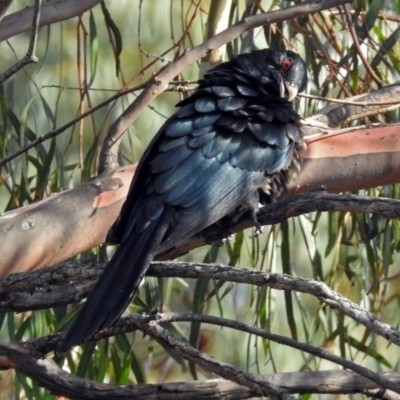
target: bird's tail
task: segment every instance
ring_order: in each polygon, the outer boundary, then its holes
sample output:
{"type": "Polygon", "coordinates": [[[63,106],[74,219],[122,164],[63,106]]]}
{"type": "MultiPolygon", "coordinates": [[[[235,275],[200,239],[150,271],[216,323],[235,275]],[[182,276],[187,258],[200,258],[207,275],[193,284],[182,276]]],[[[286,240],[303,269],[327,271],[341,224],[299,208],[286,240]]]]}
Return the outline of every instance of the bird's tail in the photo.
{"type": "Polygon", "coordinates": [[[125,238],[121,243],[99,279],[67,333],[59,349],[63,353],[73,346],[79,344],[100,330],[111,326],[117,321],[135,294],[145,273],[148,268],[169,224],[172,214],[171,210],[165,209],[159,218],[150,222],[148,226],[141,232],[133,232],[125,238]]]}

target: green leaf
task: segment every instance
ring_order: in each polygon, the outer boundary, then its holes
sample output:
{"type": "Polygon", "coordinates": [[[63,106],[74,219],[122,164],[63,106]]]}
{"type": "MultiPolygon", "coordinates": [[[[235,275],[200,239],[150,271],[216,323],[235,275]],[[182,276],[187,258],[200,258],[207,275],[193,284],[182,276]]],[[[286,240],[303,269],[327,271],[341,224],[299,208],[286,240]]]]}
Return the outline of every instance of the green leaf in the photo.
{"type": "Polygon", "coordinates": [[[233,246],[232,246],[230,242],[228,241],[226,246],[230,260],[229,258],[229,264],[227,265],[235,266],[239,260],[241,255],[241,252],[244,240],[244,233],[245,232],[241,231],[235,234],[235,238],[233,246]]]}
{"type": "Polygon", "coordinates": [[[360,29],[356,29],[359,36],[360,41],[362,41],[368,37],[368,32],[377,24],[378,20],[378,15],[381,10],[384,6],[384,3],[380,0],[374,0],[369,3],[366,12],[363,22],[361,25],[360,29]]]}
{"type": "MultiPolygon", "coordinates": [[[[290,249],[289,226],[288,221],[281,222],[282,242],[281,252],[282,260],[282,267],[283,273],[287,274],[291,274],[290,249]]],[[[285,300],[286,308],[286,315],[291,334],[294,339],[298,338],[296,323],[294,315],[294,308],[292,295],[290,291],[284,291],[285,300]]]]}
{"type": "Polygon", "coordinates": [[[123,46],[122,41],[122,37],[120,31],[118,27],[113,20],[103,0],[101,4],[102,11],[105,19],[106,25],[110,30],[113,35],[115,43],[115,64],[116,76],[118,77],[120,69],[120,56],[122,52],[123,46]]]}
{"type": "Polygon", "coordinates": [[[117,383],[120,385],[126,385],[128,382],[129,377],[130,373],[131,361],[131,353],[127,353],[124,357],[121,368],[120,375],[119,375],[117,383]]]}
{"type": "Polygon", "coordinates": [[[91,87],[95,77],[97,69],[99,47],[96,24],[92,10],[90,10],[90,15],[89,19],[90,23],[90,29],[89,33],[90,43],[90,79],[87,87],[91,87]]]}
{"type": "Polygon", "coordinates": [[[143,384],[147,383],[146,376],[139,361],[136,357],[134,353],[132,351],[131,358],[131,369],[135,376],[136,380],[138,384],[143,384]]]}
{"type": "Polygon", "coordinates": [[[375,359],[376,361],[392,370],[394,368],[393,367],[389,361],[375,350],[373,347],[367,346],[363,343],[362,343],[354,337],[350,335],[347,339],[349,344],[356,349],[369,356],[375,359]]]}
{"type": "Polygon", "coordinates": [[[400,38],[400,26],[398,26],[380,46],[379,51],[375,57],[374,57],[370,63],[371,68],[375,71],[376,71],[377,67],[380,65],[384,58],[388,53],[398,42],[400,38]]]}
{"type": "Polygon", "coordinates": [[[99,382],[103,382],[106,376],[107,371],[108,367],[108,355],[107,357],[108,349],[108,340],[101,340],[97,343],[97,347],[98,351],[97,350],[96,354],[98,358],[98,369],[96,379],[99,382]]]}
{"type": "Polygon", "coordinates": [[[80,377],[84,377],[86,374],[93,361],[92,362],[94,351],[96,346],[96,342],[88,342],[82,346],[83,348],[83,352],[81,356],[80,355],[80,359],[76,375],[80,377]]]}
{"type": "Polygon", "coordinates": [[[1,159],[6,156],[7,148],[8,137],[7,133],[8,129],[8,108],[7,99],[4,90],[4,86],[0,84],[0,108],[2,120],[2,128],[0,132],[0,159],[1,159]]]}

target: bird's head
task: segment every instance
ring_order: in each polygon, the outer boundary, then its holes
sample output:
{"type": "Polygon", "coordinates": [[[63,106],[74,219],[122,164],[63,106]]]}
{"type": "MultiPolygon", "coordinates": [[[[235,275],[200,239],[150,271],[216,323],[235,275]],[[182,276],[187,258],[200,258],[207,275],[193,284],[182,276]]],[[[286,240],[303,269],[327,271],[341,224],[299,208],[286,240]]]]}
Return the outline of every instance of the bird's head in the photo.
{"type": "Polygon", "coordinates": [[[290,101],[295,98],[298,93],[304,91],[307,85],[307,71],[305,61],[296,53],[290,50],[276,49],[272,48],[255,51],[237,56],[235,60],[238,65],[243,72],[259,82],[261,89],[271,95],[281,97],[290,101]]]}

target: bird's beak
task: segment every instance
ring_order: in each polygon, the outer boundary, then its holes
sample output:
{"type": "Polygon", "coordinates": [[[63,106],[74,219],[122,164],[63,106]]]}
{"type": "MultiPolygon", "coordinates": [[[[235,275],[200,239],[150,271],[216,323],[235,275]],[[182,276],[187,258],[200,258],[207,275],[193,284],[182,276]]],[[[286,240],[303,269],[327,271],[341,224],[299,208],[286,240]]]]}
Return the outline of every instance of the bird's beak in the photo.
{"type": "Polygon", "coordinates": [[[299,92],[299,88],[291,82],[285,81],[284,82],[284,83],[286,91],[286,98],[290,101],[291,101],[296,97],[298,92],[299,92]]]}
{"type": "Polygon", "coordinates": [[[298,87],[291,82],[280,79],[279,84],[280,96],[287,99],[289,101],[293,100],[297,95],[298,93],[298,87]]]}
{"type": "Polygon", "coordinates": [[[280,76],[279,79],[280,77],[279,81],[279,85],[280,97],[285,98],[285,93],[286,91],[285,86],[286,86],[283,79],[280,76]]]}
{"type": "Polygon", "coordinates": [[[298,93],[298,87],[295,85],[290,81],[285,81],[280,75],[279,78],[279,87],[280,97],[287,99],[289,101],[293,100],[297,95],[298,93]]]}

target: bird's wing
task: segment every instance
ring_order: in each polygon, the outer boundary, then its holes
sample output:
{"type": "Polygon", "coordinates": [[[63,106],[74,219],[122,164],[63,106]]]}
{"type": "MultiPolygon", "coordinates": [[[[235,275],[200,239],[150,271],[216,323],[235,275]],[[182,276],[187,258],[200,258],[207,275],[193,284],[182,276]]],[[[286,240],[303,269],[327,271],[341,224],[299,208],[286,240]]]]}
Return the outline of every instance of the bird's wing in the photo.
{"type": "Polygon", "coordinates": [[[157,216],[165,205],[175,208],[175,210],[159,250],[164,251],[220,219],[242,203],[250,196],[270,177],[287,169],[292,159],[296,144],[301,141],[297,115],[288,102],[260,99],[256,92],[241,80],[234,86],[214,86],[201,89],[189,98],[180,103],[181,109],[168,120],[150,146],[141,163],[131,192],[124,205],[119,218],[108,236],[118,242],[135,233],[138,219],[146,220],[150,215],[157,216]]]}

